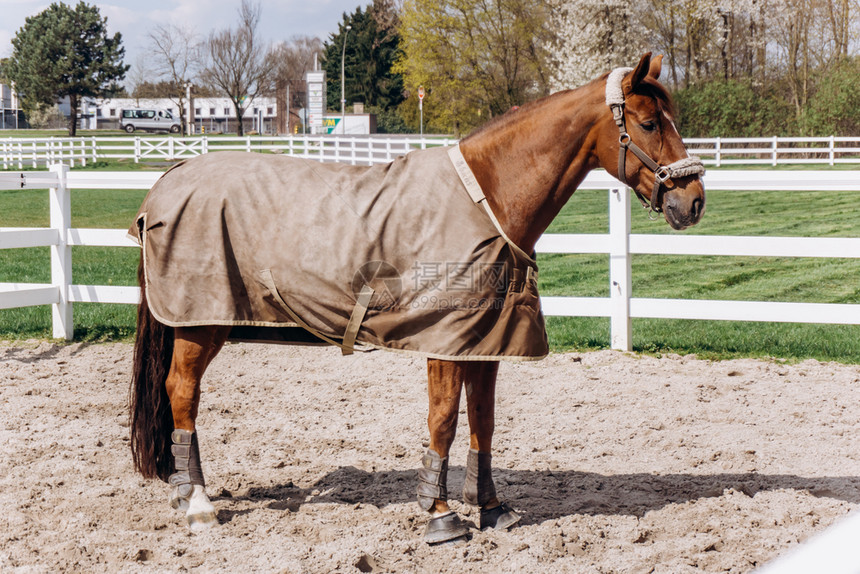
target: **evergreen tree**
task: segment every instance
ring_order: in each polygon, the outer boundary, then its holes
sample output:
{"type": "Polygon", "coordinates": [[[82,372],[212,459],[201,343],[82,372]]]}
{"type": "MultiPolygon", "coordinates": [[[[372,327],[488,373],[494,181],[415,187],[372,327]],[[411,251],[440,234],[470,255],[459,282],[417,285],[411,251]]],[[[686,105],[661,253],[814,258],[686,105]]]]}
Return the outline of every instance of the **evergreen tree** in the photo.
{"type": "Polygon", "coordinates": [[[392,66],[400,55],[400,36],[397,30],[398,19],[391,0],[375,0],[364,10],[360,7],[352,14],[344,14],[338,31],[324,44],[323,65],[327,78],[327,105],[329,109],[340,111],[341,87],[341,60],[345,40],[346,46],[344,65],[345,98],[347,103],[358,101],[370,107],[386,110],[394,109],[403,99],[403,78],[392,71],[392,66]]]}
{"type": "Polygon", "coordinates": [[[103,97],[116,88],[116,83],[124,78],[128,66],[123,64],[124,49],[121,45],[121,34],[107,35],[107,18],[101,17],[98,8],[81,1],[74,8],[58,3],[51,4],[46,10],[27,19],[12,41],[13,53],[4,71],[9,80],[14,83],[24,109],[30,111],[41,105],[52,105],[59,99],[67,96],[70,102],[69,135],[75,136],[78,111],[82,97],[103,97]]]}

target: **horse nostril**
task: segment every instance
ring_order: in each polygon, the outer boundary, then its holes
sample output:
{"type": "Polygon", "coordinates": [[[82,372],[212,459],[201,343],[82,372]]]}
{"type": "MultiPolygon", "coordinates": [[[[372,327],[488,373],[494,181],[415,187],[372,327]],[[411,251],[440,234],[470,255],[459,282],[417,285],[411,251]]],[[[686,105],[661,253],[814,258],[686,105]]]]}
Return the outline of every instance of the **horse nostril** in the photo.
{"type": "Polygon", "coordinates": [[[694,219],[695,220],[699,220],[702,214],[704,202],[699,198],[697,198],[692,201],[691,213],[694,219]]]}

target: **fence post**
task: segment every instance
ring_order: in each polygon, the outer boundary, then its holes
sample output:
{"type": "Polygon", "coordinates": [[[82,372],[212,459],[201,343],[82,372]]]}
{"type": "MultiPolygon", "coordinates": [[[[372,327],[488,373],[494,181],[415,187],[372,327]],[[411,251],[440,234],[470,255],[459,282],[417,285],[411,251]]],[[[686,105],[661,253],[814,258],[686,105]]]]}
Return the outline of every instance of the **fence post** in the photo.
{"type": "Polygon", "coordinates": [[[630,314],[630,303],[632,276],[629,242],[631,225],[630,202],[630,191],[626,187],[609,190],[609,235],[610,263],[609,268],[611,312],[610,324],[611,348],[617,350],[632,351],[632,330],[630,314]]]}
{"type": "Polygon", "coordinates": [[[70,168],[63,164],[55,164],[49,167],[51,172],[56,173],[59,181],[56,187],[51,187],[49,191],[50,199],[50,223],[52,228],[58,231],[59,240],[57,245],[51,245],[51,282],[59,291],[59,302],[52,305],[53,338],[73,339],[73,307],[69,299],[69,289],[72,279],[72,259],[71,247],[68,243],[68,232],[71,221],[70,194],[67,185],[67,174],[70,168]]]}
{"type": "Polygon", "coordinates": [[[715,146],[715,151],[716,167],[721,167],[721,137],[717,136],[715,146]]]}
{"type": "Polygon", "coordinates": [[[829,138],[829,165],[834,167],[835,161],[835,136],[832,134],[829,138]]]}
{"type": "Polygon", "coordinates": [[[141,142],[139,136],[135,136],[134,145],[134,157],[135,163],[139,163],[141,158],[141,142]]]}
{"type": "Polygon", "coordinates": [[[772,165],[777,167],[778,157],[777,159],[778,151],[778,140],[777,136],[773,136],[772,141],[772,165]]]}
{"type": "Polygon", "coordinates": [[[97,161],[97,144],[95,136],[91,136],[90,138],[92,150],[92,162],[95,164],[97,161]]]}

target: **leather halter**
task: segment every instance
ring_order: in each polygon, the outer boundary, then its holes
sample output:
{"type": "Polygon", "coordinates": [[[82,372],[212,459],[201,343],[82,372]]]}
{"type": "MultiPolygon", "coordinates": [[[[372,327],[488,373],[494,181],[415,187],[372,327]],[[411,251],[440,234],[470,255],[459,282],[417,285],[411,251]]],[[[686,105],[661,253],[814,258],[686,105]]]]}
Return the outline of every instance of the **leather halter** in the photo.
{"type": "MultiPolygon", "coordinates": [[[[620,86],[610,86],[610,79],[607,79],[607,102],[612,112],[614,120],[619,129],[619,146],[618,179],[627,186],[632,188],[643,207],[651,212],[662,213],[662,197],[666,181],[673,177],[681,177],[696,174],[700,176],[704,174],[704,167],[700,159],[694,156],[684,158],[666,166],[661,166],[655,161],[633,141],[626,129],[624,115],[624,101],[620,86]],[[640,192],[629,184],[626,177],[626,157],[628,151],[632,152],[645,166],[654,173],[655,178],[650,200],[650,204],[640,192]]],[[[622,68],[614,71],[609,77],[616,80],[620,83],[622,74],[632,70],[628,68],[622,68]]]]}
{"type": "Polygon", "coordinates": [[[657,213],[662,213],[662,203],[661,199],[664,182],[670,178],[672,172],[665,166],[661,166],[656,162],[634,142],[626,130],[623,112],[623,104],[611,106],[613,117],[619,129],[619,148],[618,179],[627,186],[632,188],[643,207],[657,213]],[[654,173],[655,177],[650,204],[639,191],[628,183],[626,176],[626,158],[628,150],[634,154],[644,165],[654,173]]]}

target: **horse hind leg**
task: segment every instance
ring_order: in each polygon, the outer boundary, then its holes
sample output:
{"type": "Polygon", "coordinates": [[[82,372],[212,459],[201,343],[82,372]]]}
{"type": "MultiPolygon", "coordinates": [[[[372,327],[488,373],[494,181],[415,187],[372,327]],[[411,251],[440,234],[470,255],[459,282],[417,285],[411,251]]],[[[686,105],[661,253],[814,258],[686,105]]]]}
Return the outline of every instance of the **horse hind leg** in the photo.
{"type": "Polygon", "coordinates": [[[492,440],[494,429],[495,386],[498,369],[498,362],[472,363],[465,375],[465,383],[470,431],[470,448],[467,460],[466,475],[463,488],[463,500],[469,504],[480,508],[479,528],[507,529],[519,522],[521,518],[508,504],[499,501],[492,475],[492,440]]]}
{"type": "Polygon", "coordinates": [[[202,471],[195,423],[199,407],[201,380],[206,369],[226,341],[230,328],[226,327],[176,328],[172,361],[166,383],[175,428],[171,435],[175,470],[168,480],[172,488],[169,497],[171,507],[185,512],[188,524],[192,531],[199,532],[217,525],[217,518],[215,509],[205,492],[205,481],[202,471]]]}

